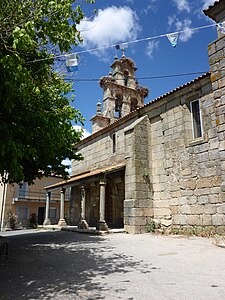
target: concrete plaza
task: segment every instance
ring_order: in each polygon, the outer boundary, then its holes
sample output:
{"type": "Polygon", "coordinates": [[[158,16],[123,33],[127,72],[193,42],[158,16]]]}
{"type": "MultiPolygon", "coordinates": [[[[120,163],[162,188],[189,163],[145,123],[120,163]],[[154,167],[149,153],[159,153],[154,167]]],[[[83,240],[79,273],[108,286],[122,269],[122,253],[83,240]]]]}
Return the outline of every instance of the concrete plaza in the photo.
{"type": "Polygon", "coordinates": [[[188,238],[177,236],[154,236],[149,234],[137,235],[131,235],[119,233],[100,236],[59,231],[20,231],[22,232],[2,233],[8,237],[9,245],[9,254],[8,261],[1,257],[0,266],[0,299],[4,300],[25,299],[86,299],[114,299],[139,300],[150,299],[165,300],[169,299],[214,300],[225,299],[225,249],[215,246],[212,239],[193,237],[188,238]]]}

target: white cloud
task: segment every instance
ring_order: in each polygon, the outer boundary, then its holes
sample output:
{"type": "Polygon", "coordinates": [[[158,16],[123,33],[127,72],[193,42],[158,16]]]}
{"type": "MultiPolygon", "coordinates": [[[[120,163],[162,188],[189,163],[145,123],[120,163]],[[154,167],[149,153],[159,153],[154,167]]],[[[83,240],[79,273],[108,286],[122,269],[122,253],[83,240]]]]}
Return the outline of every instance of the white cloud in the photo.
{"type": "Polygon", "coordinates": [[[83,133],[82,138],[83,139],[89,136],[90,135],[92,134],[87,130],[81,126],[79,125],[74,125],[73,128],[77,131],[81,131],[82,129],[83,133]]]}
{"type": "Polygon", "coordinates": [[[173,0],[173,1],[176,5],[179,11],[185,11],[190,12],[191,9],[190,8],[189,2],[186,0],[173,0]]]}
{"type": "Polygon", "coordinates": [[[195,31],[192,31],[190,26],[192,22],[190,19],[185,19],[182,21],[177,21],[176,23],[176,27],[177,31],[184,31],[180,34],[179,39],[183,42],[187,42],[192,36],[194,32],[195,31]]]}
{"type": "Polygon", "coordinates": [[[174,15],[170,16],[168,16],[168,22],[169,30],[171,28],[174,23],[178,21],[177,17],[174,15]]]}
{"type": "Polygon", "coordinates": [[[203,9],[205,9],[209,7],[209,6],[214,4],[215,2],[215,0],[202,0],[203,4],[203,9]]]}
{"type": "Polygon", "coordinates": [[[156,11],[157,13],[157,0],[149,0],[149,4],[147,4],[145,8],[142,8],[144,9],[140,12],[145,14],[147,15],[149,11],[151,11],[155,13],[156,11]]]}
{"type": "Polygon", "coordinates": [[[66,170],[69,174],[70,176],[72,169],[71,162],[68,158],[62,161],[63,166],[64,165],[67,166],[66,170]]]}
{"type": "MultiPolygon", "coordinates": [[[[138,22],[138,18],[134,11],[133,11],[128,7],[117,7],[113,6],[105,9],[100,9],[96,15],[93,20],[84,19],[78,27],[84,40],[83,47],[89,49],[105,47],[115,44],[131,40],[136,39],[139,32],[140,32],[141,28],[138,22]]],[[[94,54],[99,54],[95,52],[94,54]]]]}
{"type": "Polygon", "coordinates": [[[146,51],[147,57],[148,55],[151,60],[153,57],[153,52],[157,50],[159,46],[159,41],[155,40],[151,40],[153,41],[149,41],[146,48],[146,51]]]}
{"type": "Polygon", "coordinates": [[[183,31],[179,36],[179,40],[181,40],[183,42],[187,42],[192,36],[194,32],[191,28],[192,21],[191,20],[187,18],[181,21],[174,15],[168,17],[168,23],[169,29],[174,25],[176,29],[176,31],[183,31]]]}

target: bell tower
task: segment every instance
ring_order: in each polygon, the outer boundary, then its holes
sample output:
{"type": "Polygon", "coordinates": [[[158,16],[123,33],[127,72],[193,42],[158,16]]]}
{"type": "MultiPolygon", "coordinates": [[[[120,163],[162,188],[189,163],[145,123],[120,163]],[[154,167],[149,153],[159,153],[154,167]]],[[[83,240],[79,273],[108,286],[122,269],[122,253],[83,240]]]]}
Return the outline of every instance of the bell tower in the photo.
{"type": "Polygon", "coordinates": [[[131,58],[128,58],[123,54],[120,60],[117,56],[116,56],[112,65],[111,66],[111,71],[108,76],[102,77],[99,82],[100,86],[103,90],[103,108],[100,114],[98,109],[98,119],[97,115],[91,119],[93,126],[93,132],[99,130],[104,127],[114,122],[121,117],[133,111],[144,104],[144,98],[148,96],[148,89],[140,86],[135,78],[135,73],[137,69],[134,62],[131,58]]]}

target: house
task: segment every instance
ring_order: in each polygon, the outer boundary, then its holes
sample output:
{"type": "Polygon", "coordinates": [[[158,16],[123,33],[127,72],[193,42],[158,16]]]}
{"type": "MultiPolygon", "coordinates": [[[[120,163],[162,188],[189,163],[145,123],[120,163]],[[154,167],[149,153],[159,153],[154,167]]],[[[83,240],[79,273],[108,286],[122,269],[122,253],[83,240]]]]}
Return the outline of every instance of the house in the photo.
{"type": "MultiPolygon", "coordinates": [[[[129,233],[142,233],[146,231],[146,227],[152,224],[168,230],[187,228],[221,233],[225,231],[225,73],[223,69],[225,65],[225,36],[218,27],[218,39],[210,44],[208,48],[210,71],[191,81],[146,104],[144,100],[148,93],[147,88],[139,86],[135,78],[136,67],[133,60],[123,55],[120,59],[116,58],[111,66],[112,72],[100,79],[100,86],[103,90],[103,107],[98,102],[96,115],[92,118],[93,130],[92,134],[80,142],[77,149],[84,156],[84,161],[74,161],[72,165],[72,175],[69,180],[54,184],[46,188],[48,195],[46,205],[49,206],[51,193],[60,188],[63,196],[66,188],[71,188],[69,225],[78,225],[84,229],[94,225],[100,230],[108,230],[108,228],[123,228],[129,233]]],[[[225,0],[219,0],[203,12],[217,23],[225,21],[225,0]]],[[[64,218],[62,212],[61,221],[65,225],[64,218]]],[[[62,195],[61,205],[65,200],[62,195]]]]}
{"type": "MultiPolygon", "coordinates": [[[[33,216],[33,222],[37,221],[37,224],[42,225],[44,221],[45,217],[45,204],[46,194],[44,188],[47,185],[51,185],[62,181],[62,178],[58,176],[51,176],[47,177],[43,177],[42,179],[36,179],[33,185],[29,185],[25,182],[21,183],[20,185],[16,184],[11,184],[3,183],[0,187],[0,218],[2,222],[3,227],[8,226],[9,214],[17,215],[20,226],[24,227],[28,227],[31,225],[30,222],[31,216],[33,216]]],[[[59,221],[60,203],[60,192],[56,191],[52,196],[51,206],[49,206],[51,223],[55,224],[59,221]]],[[[69,189],[66,196],[66,202],[65,207],[66,213],[68,213],[69,203],[69,189]]]]}

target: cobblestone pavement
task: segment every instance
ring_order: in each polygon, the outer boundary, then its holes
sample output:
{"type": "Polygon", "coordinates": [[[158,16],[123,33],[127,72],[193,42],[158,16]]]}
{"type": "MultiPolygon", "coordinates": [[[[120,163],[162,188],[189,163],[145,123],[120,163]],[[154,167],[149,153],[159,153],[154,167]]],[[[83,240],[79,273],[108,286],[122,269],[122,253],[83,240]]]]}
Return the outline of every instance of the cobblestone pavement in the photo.
{"type": "Polygon", "coordinates": [[[30,230],[30,234],[25,234],[9,235],[7,238],[9,242],[9,259],[1,258],[0,265],[0,299],[49,299],[63,300],[72,299],[110,299],[143,300],[147,299],[168,300],[166,299],[216,300],[225,299],[225,249],[215,246],[209,238],[188,238],[175,236],[153,236],[149,234],[138,235],[114,234],[100,236],[58,231],[32,233],[30,230]]]}

